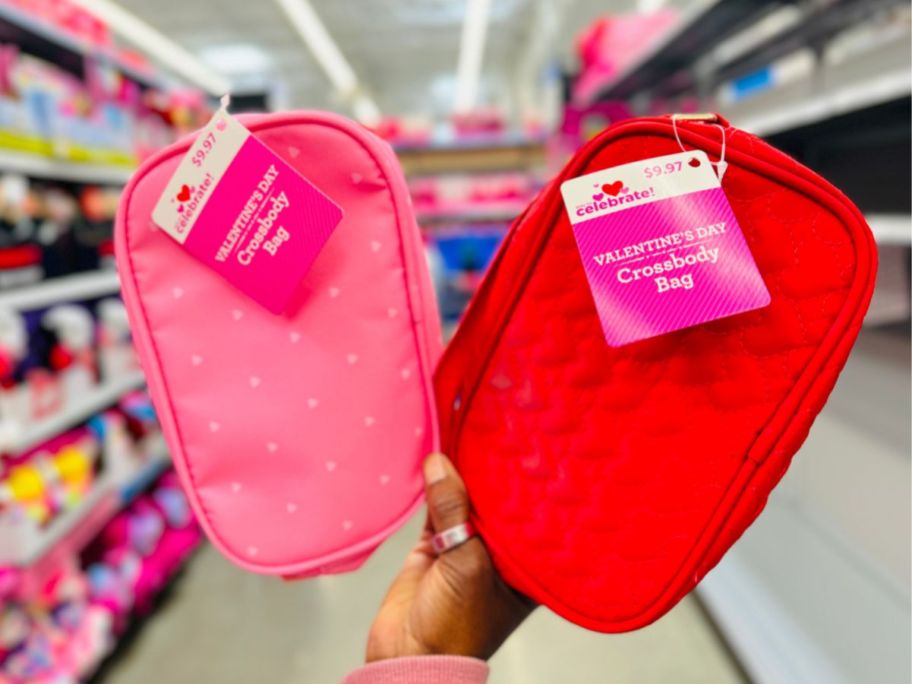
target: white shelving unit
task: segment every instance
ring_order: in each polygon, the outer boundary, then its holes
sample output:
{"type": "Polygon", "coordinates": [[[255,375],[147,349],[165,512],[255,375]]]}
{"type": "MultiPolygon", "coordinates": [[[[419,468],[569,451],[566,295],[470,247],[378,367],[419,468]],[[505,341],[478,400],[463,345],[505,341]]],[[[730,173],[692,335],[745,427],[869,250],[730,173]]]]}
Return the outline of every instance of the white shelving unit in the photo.
{"type": "Polygon", "coordinates": [[[878,244],[885,245],[902,245],[909,246],[912,242],[912,215],[873,214],[866,217],[878,244]]]}
{"type": "MultiPolygon", "coordinates": [[[[112,516],[116,506],[116,497],[109,481],[102,476],[95,481],[92,491],[75,507],[57,516],[43,529],[28,521],[22,521],[11,525],[8,520],[0,521],[0,565],[19,568],[27,568],[33,565],[70,536],[78,526],[91,519],[108,520],[112,516]]],[[[99,531],[92,529],[85,532],[92,536],[99,531]]]]}
{"type": "Polygon", "coordinates": [[[811,94],[805,98],[776,106],[767,111],[754,111],[742,118],[735,118],[732,123],[757,135],[768,136],[822,121],[904,97],[912,96],[909,70],[901,69],[853,84],[811,94]]]}
{"type": "Polygon", "coordinates": [[[118,185],[126,184],[133,171],[131,167],[90,163],[72,162],[37,155],[4,150],[0,150],[0,169],[7,171],[20,173],[31,177],[73,182],[118,185]]]}
{"type": "Polygon", "coordinates": [[[44,529],[32,524],[9,524],[5,519],[0,519],[0,565],[28,569],[61,545],[69,542],[74,547],[80,547],[83,539],[90,539],[96,535],[102,526],[160,475],[170,465],[170,457],[163,440],[158,441],[145,461],[134,465],[119,478],[104,473],[95,480],[92,490],[78,505],[56,517],[44,529]],[[79,539],[71,539],[77,527],[83,525],[90,520],[88,529],[79,529],[79,539]]]}
{"type": "MultiPolygon", "coordinates": [[[[40,525],[20,507],[7,507],[0,516],[0,567],[15,570],[15,600],[30,603],[59,569],[90,544],[113,518],[152,485],[172,463],[163,436],[146,437],[137,446],[123,428],[107,432],[91,488],[77,505],[52,517],[46,524],[40,525]]],[[[142,86],[165,90],[187,78],[181,68],[167,73],[129,60],[115,50],[100,47],[64,31],[8,2],[0,1],[0,22],[4,42],[18,45],[22,52],[48,61],[79,76],[87,58],[112,67],[142,86]]],[[[70,397],[59,410],[43,418],[21,423],[0,420],[0,458],[19,455],[37,447],[116,405],[125,394],[145,387],[145,379],[140,370],[102,382],[70,397]]],[[[0,292],[0,308],[24,312],[39,311],[57,304],[94,300],[118,295],[121,287],[117,273],[110,269],[72,275],[0,292]]],[[[121,186],[127,183],[135,169],[127,165],[72,161],[0,148],[0,172],[21,174],[31,178],[67,183],[121,186]]],[[[107,646],[114,648],[117,640],[112,638],[107,646]]]]}
{"type": "Polygon", "coordinates": [[[63,302],[72,302],[116,295],[120,289],[119,277],[115,271],[93,271],[48,280],[34,285],[0,292],[0,308],[24,311],[39,309],[63,302]]]}
{"type": "Polygon", "coordinates": [[[908,107],[912,91],[909,6],[896,0],[832,0],[827,2],[763,3],[802,15],[798,21],[783,21],[778,29],[762,33],[760,2],[695,3],[679,29],[601,91],[601,100],[624,99],[640,114],[659,104],[670,109],[698,101],[697,110],[718,111],[738,127],[774,140],[783,149],[834,181],[862,206],[879,247],[880,270],[868,322],[827,405],[763,514],[696,590],[750,679],[758,684],[802,684],[866,682],[900,684],[909,682],[909,545],[908,332],[898,332],[896,322],[909,321],[908,253],[912,240],[912,216],[908,212],[908,107]],[[751,46],[738,54],[716,49],[730,38],[751,46]]]}
{"type": "Polygon", "coordinates": [[[21,453],[43,442],[88,419],[94,415],[116,403],[119,398],[130,391],[142,388],[146,382],[141,372],[137,372],[116,380],[101,383],[86,394],[79,402],[66,406],[48,417],[37,421],[25,427],[12,423],[0,424],[0,451],[7,453],[21,453]]]}
{"type": "Polygon", "coordinates": [[[526,207],[522,203],[514,206],[496,206],[488,208],[482,207],[475,209],[469,209],[450,211],[446,210],[423,212],[418,214],[416,218],[419,225],[426,226],[444,224],[475,223],[500,223],[509,222],[516,218],[526,207]]]}
{"type": "Polygon", "coordinates": [[[892,101],[912,96],[912,59],[907,48],[911,37],[908,31],[895,28],[875,44],[866,46],[864,50],[847,52],[834,52],[830,58],[823,58],[816,68],[801,77],[774,84],[767,90],[750,95],[722,107],[734,124],[761,136],[774,135],[874,107],[892,101]]]}

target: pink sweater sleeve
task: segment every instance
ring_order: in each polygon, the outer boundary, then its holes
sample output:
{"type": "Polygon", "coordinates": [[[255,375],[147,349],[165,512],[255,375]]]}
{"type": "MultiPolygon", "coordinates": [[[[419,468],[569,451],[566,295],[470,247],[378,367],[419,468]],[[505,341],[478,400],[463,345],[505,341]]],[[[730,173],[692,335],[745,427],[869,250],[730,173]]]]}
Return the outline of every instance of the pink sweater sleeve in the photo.
{"type": "Polygon", "coordinates": [[[400,658],[378,661],[367,665],[352,672],[343,680],[342,684],[485,684],[488,678],[489,669],[485,662],[473,658],[454,656],[422,656],[400,658]]]}

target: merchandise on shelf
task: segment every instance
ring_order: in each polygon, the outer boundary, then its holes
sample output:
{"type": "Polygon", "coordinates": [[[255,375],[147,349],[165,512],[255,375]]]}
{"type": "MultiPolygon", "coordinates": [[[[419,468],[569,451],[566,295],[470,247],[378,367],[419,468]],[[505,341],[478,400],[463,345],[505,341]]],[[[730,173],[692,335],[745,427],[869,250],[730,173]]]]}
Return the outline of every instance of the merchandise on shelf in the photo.
{"type": "Polygon", "coordinates": [[[49,354],[49,364],[62,388],[64,406],[77,404],[97,382],[94,342],[95,338],[92,313],[84,307],[74,304],[61,304],[50,309],[42,316],[42,326],[49,331],[52,341],[49,354]]]}
{"type": "Polygon", "coordinates": [[[42,279],[96,270],[110,262],[113,222],[119,196],[119,190],[97,186],[86,186],[78,189],[44,182],[31,182],[19,174],[0,175],[0,289],[13,289],[35,284],[42,279]]]}
{"type": "Polygon", "coordinates": [[[451,120],[452,127],[457,139],[464,140],[496,138],[503,137],[507,127],[503,112],[496,107],[474,109],[469,112],[454,114],[451,120]]]}
{"type": "Polygon", "coordinates": [[[577,39],[577,50],[581,64],[581,71],[573,86],[573,102],[580,104],[591,103],[605,85],[622,74],[641,58],[652,51],[658,43],[670,33],[679,22],[680,12],[674,8],[666,8],[648,14],[638,13],[602,17],[591,24],[577,39]]]}
{"type": "Polygon", "coordinates": [[[21,52],[16,45],[0,44],[0,149],[52,157],[66,161],[130,167],[183,134],[196,128],[210,116],[212,111],[205,96],[196,90],[158,91],[141,87],[107,62],[89,57],[85,59],[84,80],[54,64],[21,52]]]}
{"type": "Polygon", "coordinates": [[[437,222],[460,223],[479,216],[483,220],[486,215],[496,214],[503,215],[507,220],[518,214],[539,189],[540,183],[532,175],[517,173],[504,173],[479,177],[462,174],[446,176],[420,177],[410,181],[410,191],[419,223],[433,221],[437,222]]]}
{"type": "Polygon", "coordinates": [[[0,553],[5,559],[21,556],[18,544],[22,539],[29,543],[34,540],[26,539],[29,531],[37,531],[52,522],[54,518],[78,506],[92,488],[102,447],[99,437],[90,429],[83,427],[68,432],[14,459],[5,459],[0,476],[0,553]]]}
{"type": "Polygon", "coordinates": [[[6,0],[12,5],[37,19],[97,48],[110,48],[112,44],[112,38],[107,24],[90,12],[71,0],[6,0]]]}
{"type": "Polygon", "coordinates": [[[98,359],[101,378],[105,381],[122,377],[138,370],[138,362],[134,351],[125,307],[120,299],[112,297],[100,301],[97,308],[98,328],[98,359]]]}
{"type": "Polygon", "coordinates": [[[552,166],[562,166],[576,150],[610,125],[630,118],[634,115],[626,102],[610,101],[583,105],[568,103],[564,107],[562,121],[550,149],[552,166]]]}
{"type": "Polygon", "coordinates": [[[507,231],[507,225],[491,225],[466,228],[453,228],[435,232],[429,241],[429,262],[442,317],[449,322],[458,319],[478,287],[489,264],[507,231]]]}
{"type": "Polygon", "coordinates": [[[35,424],[67,409],[77,411],[94,390],[132,376],[139,371],[122,303],[112,297],[23,312],[0,308],[0,433],[5,440],[4,448],[35,424]]]}
{"type": "Polygon", "coordinates": [[[0,681],[21,683],[71,681],[91,676],[134,617],[146,614],[154,607],[155,598],[175,575],[201,540],[201,532],[189,512],[189,506],[173,475],[164,475],[154,486],[153,490],[116,516],[84,551],[75,550],[64,557],[55,569],[25,596],[17,588],[14,572],[7,570],[2,575],[8,580],[0,584],[0,681]]]}
{"type": "Polygon", "coordinates": [[[378,123],[371,127],[374,133],[393,145],[421,146],[429,144],[431,136],[431,122],[406,120],[402,118],[393,116],[386,116],[378,123]]]}

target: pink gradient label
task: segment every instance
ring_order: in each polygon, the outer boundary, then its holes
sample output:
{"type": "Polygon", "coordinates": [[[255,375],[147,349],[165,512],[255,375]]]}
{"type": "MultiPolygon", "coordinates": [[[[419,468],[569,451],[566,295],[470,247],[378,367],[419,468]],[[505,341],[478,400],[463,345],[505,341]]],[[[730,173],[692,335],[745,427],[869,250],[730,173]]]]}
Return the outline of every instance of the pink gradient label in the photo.
{"type": "MultiPolygon", "coordinates": [[[[573,230],[607,342],[612,346],[619,346],[766,306],[770,301],[770,296],[724,192],[715,180],[716,187],[672,196],[642,203],[574,223],[573,230]]],[[[625,195],[636,192],[624,186],[625,195]]]]}
{"type": "Polygon", "coordinates": [[[341,209],[293,168],[257,139],[238,122],[220,110],[187,153],[153,213],[156,223],[191,254],[270,311],[277,314],[285,311],[295,291],[342,217],[341,209]]]}

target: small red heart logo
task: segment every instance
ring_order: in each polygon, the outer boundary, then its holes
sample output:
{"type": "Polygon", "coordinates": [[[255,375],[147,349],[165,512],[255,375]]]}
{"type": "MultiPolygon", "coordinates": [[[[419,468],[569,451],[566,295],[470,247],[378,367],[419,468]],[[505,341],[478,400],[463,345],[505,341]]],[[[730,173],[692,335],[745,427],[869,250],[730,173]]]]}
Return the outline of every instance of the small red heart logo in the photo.
{"type": "Polygon", "coordinates": [[[602,185],[602,190],[613,197],[616,197],[622,190],[624,186],[622,181],[618,180],[610,184],[606,184],[602,185]]]}
{"type": "Polygon", "coordinates": [[[181,189],[177,195],[177,200],[181,202],[187,202],[190,198],[190,189],[186,184],[181,187],[181,189]]]}
{"type": "Polygon", "coordinates": [[[693,167],[694,168],[698,167],[702,164],[698,158],[694,157],[688,162],[689,166],[693,167]]]}
{"type": "Polygon", "coordinates": [[[182,204],[178,206],[177,210],[180,214],[181,213],[184,211],[184,204],[183,206],[182,204]]]}
{"type": "Polygon", "coordinates": [[[593,194],[592,198],[596,201],[601,201],[599,200],[603,199],[604,195],[603,193],[595,193],[597,194],[593,194]]]}

